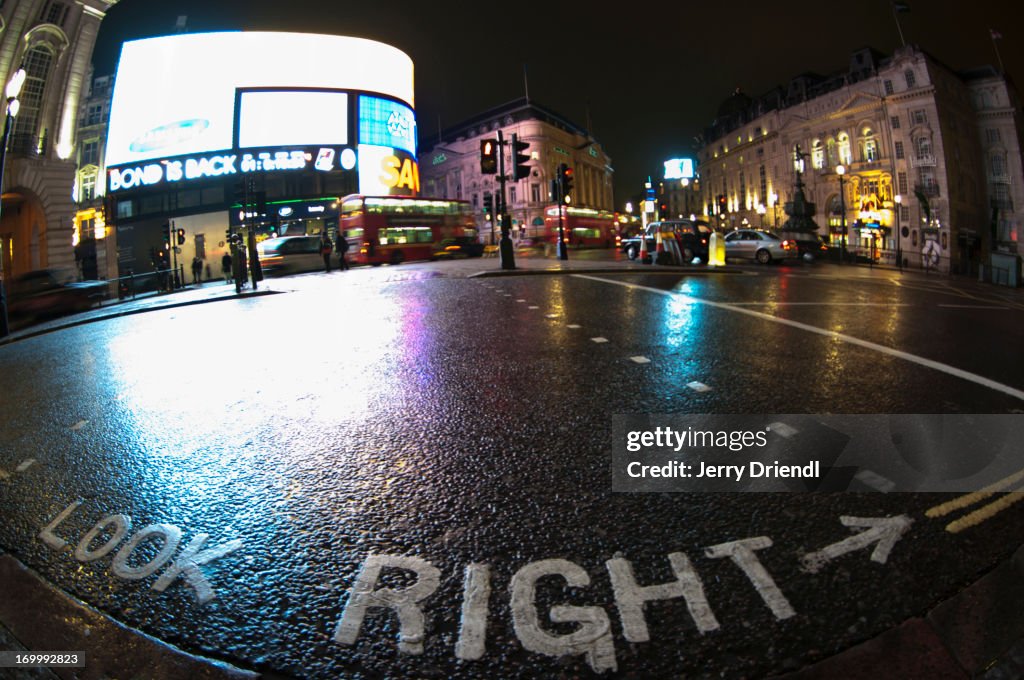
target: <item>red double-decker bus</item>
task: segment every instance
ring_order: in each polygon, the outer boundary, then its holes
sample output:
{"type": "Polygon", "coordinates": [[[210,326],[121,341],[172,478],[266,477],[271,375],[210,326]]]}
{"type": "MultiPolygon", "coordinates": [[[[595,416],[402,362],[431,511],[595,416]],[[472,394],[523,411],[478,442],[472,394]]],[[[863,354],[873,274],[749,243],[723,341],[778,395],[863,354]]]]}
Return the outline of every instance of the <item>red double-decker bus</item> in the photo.
{"type": "MultiPolygon", "coordinates": [[[[562,208],[562,224],[565,241],[570,247],[593,248],[609,248],[615,246],[618,233],[618,222],[613,212],[567,206],[562,208]]],[[[545,240],[556,244],[559,230],[559,206],[555,205],[545,208],[545,240]]]]}
{"type": "Polygon", "coordinates": [[[409,260],[426,260],[434,257],[444,240],[477,240],[477,232],[470,205],[468,201],[398,196],[377,196],[349,195],[341,200],[339,228],[349,243],[348,259],[351,263],[378,265],[384,263],[396,264],[409,260]]]}

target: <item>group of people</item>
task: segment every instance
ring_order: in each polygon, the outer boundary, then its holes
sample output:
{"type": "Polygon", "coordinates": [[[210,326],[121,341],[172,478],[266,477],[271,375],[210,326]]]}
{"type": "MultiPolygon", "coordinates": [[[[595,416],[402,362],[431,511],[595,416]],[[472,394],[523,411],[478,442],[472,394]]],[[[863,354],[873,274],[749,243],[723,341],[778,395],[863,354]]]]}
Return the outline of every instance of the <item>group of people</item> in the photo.
{"type": "Polygon", "coordinates": [[[321,237],[321,254],[323,258],[326,273],[331,271],[331,253],[336,250],[338,254],[339,269],[343,271],[349,269],[346,254],[349,248],[349,243],[340,229],[336,236],[336,245],[332,245],[330,238],[325,231],[321,237]]]}

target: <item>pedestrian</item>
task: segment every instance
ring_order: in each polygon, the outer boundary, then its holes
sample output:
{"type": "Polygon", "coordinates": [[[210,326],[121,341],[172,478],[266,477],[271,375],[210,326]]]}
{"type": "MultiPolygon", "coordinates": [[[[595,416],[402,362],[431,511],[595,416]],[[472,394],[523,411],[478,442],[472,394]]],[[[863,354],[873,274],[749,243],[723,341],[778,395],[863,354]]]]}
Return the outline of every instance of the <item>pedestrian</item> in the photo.
{"type": "Polygon", "coordinates": [[[332,248],[330,240],[325,231],[321,239],[321,255],[322,255],[326,273],[331,271],[330,257],[332,252],[332,248]]]}
{"type": "Polygon", "coordinates": [[[222,258],[222,271],[226,283],[231,283],[233,278],[232,265],[232,258],[229,251],[226,250],[222,258]]]}
{"type": "Polygon", "coordinates": [[[197,285],[201,283],[202,277],[203,262],[201,258],[197,255],[193,258],[192,265],[192,270],[194,281],[197,285]]]}
{"type": "Polygon", "coordinates": [[[339,267],[342,271],[350,269],[349,268],[346,257],[350,245],[344,235],[343,231],[339,230],[337,233],[336,241],[337,245],[336,249],[338,254],[339,262],[339,267]]]}

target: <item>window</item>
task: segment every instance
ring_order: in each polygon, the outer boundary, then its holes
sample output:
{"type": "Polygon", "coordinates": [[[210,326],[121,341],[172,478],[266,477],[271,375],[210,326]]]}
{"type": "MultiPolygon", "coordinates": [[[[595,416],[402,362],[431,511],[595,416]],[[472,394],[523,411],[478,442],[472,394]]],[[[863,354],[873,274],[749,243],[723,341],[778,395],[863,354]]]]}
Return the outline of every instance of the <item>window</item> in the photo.
{"type": "Polygon", "coordinates": [[[891,129],[900,129],[900,120],[899,116],[895,115],[891,117],[891,129]]]}
{"type": "Polygon", "coordinates": [[[908,69],[904,72],[904,76],[907,84],[908,89],[915,87],[916,83],[916,79],[913,71],[908,69]]]}
{"type": "Polygon", "coordinates": [[[852,156],[850,140],[848,135],[842,132],[839,136],[838,146],[839,156],[839,161],[844,164],[848,164],[852,163],[852,156]]]}
{"type": "Polygon", "coordinates": [[[96,165],[98,161],[98,150],[99,144],[98,140],[90,140],[83,143],[81,152],[80,165],[96,165]]]}
{"type": "Polygon", "coordinates": [[[884,83],[885,94],[890,95],[894,94],[894,89],[893,84],[891,80],[885,80],[884,83]]]}
{"type": "Polygon", "coordinates": [[[932,153],[931,138],[923,136],[917,139],[915,144],[916,150],[916,157],[922,160],[931,159],[932,153]]]}
{"type": "Polygon", "coordinates": [[[540,203],[541,201],[540,185],[535,183],[530,185],[531,191],[531,203],[540,203]]]}
{"type": "Polygon", "coordinates": [[[904,146],[902,141],[896,141],[894,145],[895,147],[895,157],[898,159],[904,159],[905,155],[904,146]]]}
{"type": "Polygon", "coordinates": [[[1007,165],[1005,156],[997,153],[992,155],[990,158],[990,166],[992,177],[1005,177],[1007,174],[1007,165]]]}
{"type": "Polygon", "coordinates": [[[40,17],[41,22],[62,26],[67,13],[67,6],[62,2],[48,2],[43,7],[40,17]]]}
{"type": "Polygon", "coordinates": [[[20,147],[24,151],[38,151],[38,119],[49,72],[54,56],[47,46],[37,44],[26,52],[23,66],[26,72],[26,77],[20,97],[20,112],[16,119],[13,135],[12,146],[20,147]]]}
{"type": "Polygon", "coordinates": [[[906,172],[898,172],[898,189],[900,194],[904,195],[908,195],[908,180],[906,172]]]}
{"type": "Polygon", "coordinates": [[[877,161],[879,157],[878,154],[878,148],[876,140],[874,138],[865,140],[864,145],[864,157],[865,161],[872,162],[877,161]]]}
{"type": "Polygon", "coordinates": [[[986,131],[986,139],[988,143],[997,143],[1001,141],[1000,130],[993,128],[987,128],[986,131]]]}
{"type": "Polygon", "coordinates": [[[922,125],[926,124],[927,120],[926,114],[924,110],[914,110],[911,115],[913,124],[916,125],[922,125]]]}
{"type": "Polygon", "coordinates": [[[117,216],[120,218],[129,218],[135,215],[134,208],[132,200],[124,200],[117,203],[117,216]]]}
{"type": "Polygon", "coordinates": [[[825,158],[824,149],[820,140],[815,140],[812,145],[812,167],[816,169],[823,169],[825,166],[825,158]]]}
{"type": "Polygon", "coordinates": [[[509,186],[509,203],[514,205],[517,201],[517,193],[516,188],[518,187],[514,186],[509,186]]]}
{"type": "Polygon", "coordinates": [[[763,201],[767,195],[766,169],[764,165],[761,165],[759,169],[759,198],[763,201]]]}
{"type": "Polygon", "coordinates": [[[838,159],[836,151],[836,144],[835,139],[829,138],[826,143],[826,151],[828,167],[835,167],[838,163],[838,159]]]}
{"type": "Polygon", "coordinates": [[[909,211],[909,207],[905,205],[900,205],[900,219],[904,221],[909,221],[909,217],[910,215],[909,211]]]}
{"type": "Polygon", "coordinates": [[[96,173],[89,173],[82,176],[80,202],[90,202],[95,196],[96,173]]]}
{"type": "Polygon", "coordinates": [[[85,124],[86,126],[99,125],[102,121],[103,107],[101,103],[88,106],[85,124]]]}

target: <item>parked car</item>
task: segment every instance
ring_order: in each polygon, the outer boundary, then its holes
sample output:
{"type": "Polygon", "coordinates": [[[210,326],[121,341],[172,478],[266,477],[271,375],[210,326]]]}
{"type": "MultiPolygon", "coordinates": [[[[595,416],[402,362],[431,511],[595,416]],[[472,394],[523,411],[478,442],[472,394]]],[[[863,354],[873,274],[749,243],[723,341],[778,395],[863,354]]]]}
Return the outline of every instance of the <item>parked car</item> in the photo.
{"type": "MultiPolygon", "coordinates": [[[[649,224],[645,233],[647,251],[653,257],[656,247],[656,235],[660,229],[664,239],[667,235],[677,240],[684,261],[690,262],[697,257],[706,262],[708,257],[708,243],[712,231],[709,225],[705,222],[697,220],[667,220],[649,224]]],[[[622,239],[619,247],[632,261],[639,257],[642,238],[638,235],[622,239]]]]}
{"type": "Polygon", "coordinates": [[[796,244],[799,256],[806,261],[812,261],[820,257],[825,257],[829,251],[829,247],[822,237],[816,233],[798,232],[784,232],[779,235],[784,239],[791,241],[796,244]]]}
{"type": "Polygon", "coordinates": [[[727,259],[732,258],[752,259],[762,264],[798,257],[798,251],[795,242],[783,239],[769,232],[751,229],[738,229],[725,234],[725,254],[727,259]]]}
{"type": "Polygon", "coordinates": [[[453,259],[460,258],[479,257],[483,255],[484,245],[472,238],[463,236],[459,237],[444,239],[438,244],[432,256],[436,259],[453,259]]]}
{"type": "Polygon", "coordinates": [[[321,236],[288,236],[267,239],[257,244],[257,251],[261,267],[264,273],[270,275],[284,275],[308,271],[322,270],[324,266],[323,258],[321,254],[321,236]]]}
{"type": "Polygon", "coordinates": [[[13,279],[8,285],[8,313],[12,319],[38,319],[63,315],[87,310],[107,297],[108,291],[107,284],[99,281],[75,282],[63,282],[58,272],[50,269],[42,269],[23,274],[13,279]]]}

